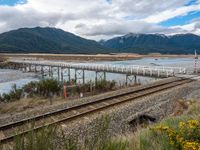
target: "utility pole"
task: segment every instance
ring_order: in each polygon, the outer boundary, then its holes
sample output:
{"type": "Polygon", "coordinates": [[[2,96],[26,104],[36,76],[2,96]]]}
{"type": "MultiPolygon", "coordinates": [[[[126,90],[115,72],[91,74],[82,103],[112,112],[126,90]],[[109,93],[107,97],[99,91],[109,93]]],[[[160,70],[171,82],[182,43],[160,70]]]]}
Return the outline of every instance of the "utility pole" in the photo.
{"type": "Polygon", "coordinates": [[[197,66],[198,60],[198,56],[196,50],[195,51],[195,59],[194,57],[195,61],[195,62],[194,66],[195,64],[194,69],[194,73],[198,73],[197,66]]]}

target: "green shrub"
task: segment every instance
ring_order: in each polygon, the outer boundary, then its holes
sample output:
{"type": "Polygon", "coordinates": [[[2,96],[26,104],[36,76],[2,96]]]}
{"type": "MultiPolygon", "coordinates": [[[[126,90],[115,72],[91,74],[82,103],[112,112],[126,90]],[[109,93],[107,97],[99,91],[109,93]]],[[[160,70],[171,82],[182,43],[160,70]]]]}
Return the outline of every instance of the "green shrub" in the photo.
{"type": "Polygon", "coordinates": [[[43,80],[32,82],[29,83],[23,86],[23,88],[24,92],[28,94],[28,96],[33,97],[31,96],[37,95],[35,96],[40,96],[49,97],[50,93],[55,94],[59,94],[60,90],[61,92],[62,87],[60,83],[60,82],[55,79],[43,79],[43,80]]]}
{"type": "Polygon", "coordinates": [[[112,90],[116,85],[116,83],[113,79],[113,81],[99,80],[101,81],[97,81],[95,87],[97,90],[103,91],[112,90]]]}
{"type": "Polygon", "coordinates": [[[41,93],[43,93],[43,96],[47,96],[48,97],[50,93],[56,94],[60,93],[59,92],[62,88],[62,87],[59,81],[55,79],[44,79],[43,81],[42,79],[39,83],[39,87],[38,87],[41,93]]]}
{"type": "Polygon", "coordinates": [[[13,101],[20,100],[21,96],[22,98],[23,90],[21,88],[17,88],[15,83],[12,87],[11,91],[8,93],[7,94],[5,93],[0,96],[0,101],[3,102],[8,102],[13,101]]]}
{"type": "Polygon", "coordinates": [[[37,95],[37,91],[38,83],[37,81],[33,81],[23,86],[23,88],[22,88],[24,92],[28,94],[28,96],[33,97],[31,96],[37,95]]]}
{"type": "Polygon", "coordinates": [[[170,117],[161,121],[161,122],[154,126],[147,129],[141,131],[139,136],[140,140],[140,149],[143,150],[155,150],[153,149],[161,150],[165,150],[163,149],[170,150],[199,150],[200,148],[200,121],[199,123],[200,117],[199,118],[200,109],[200,105],[198,104],[193,104],[186,113],[180,116],[174,117],[170,117]]]}

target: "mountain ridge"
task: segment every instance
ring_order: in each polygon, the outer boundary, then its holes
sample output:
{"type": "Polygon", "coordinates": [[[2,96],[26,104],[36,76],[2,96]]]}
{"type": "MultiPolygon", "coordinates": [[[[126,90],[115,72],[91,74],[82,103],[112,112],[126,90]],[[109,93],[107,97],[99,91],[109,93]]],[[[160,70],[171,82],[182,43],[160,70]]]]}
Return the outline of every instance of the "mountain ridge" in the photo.
{"type": "Polygon", "coordinates": [[[172,35],[168,36],[163,34],[148,34],[136,33],[138,34],[132,33],[130,33],[125,35],[116,37],[100,43],[101,45],[106,47],[107,48],[117,49],[119,53],[120,52],[127,52],[143,54],[153,53],[172,54],[190,54],[194,53],[194,50],[200,51],[200,36],[193,34],[189,33],[185,34],[180,34],[172,35]]]}
{"type": "Polygon", "coordinates": [[[43,28],[39,27],[34,27],[36,28],[22,28],[15,30],[14,30],[0,34],[0,52],[5,52],[32,53],[70,53],[74,54],[79,53],[104,53],[106,52],[106,48],[105,48],[95,41],[86,39],[60,29],[47,27],[43,28]]]}

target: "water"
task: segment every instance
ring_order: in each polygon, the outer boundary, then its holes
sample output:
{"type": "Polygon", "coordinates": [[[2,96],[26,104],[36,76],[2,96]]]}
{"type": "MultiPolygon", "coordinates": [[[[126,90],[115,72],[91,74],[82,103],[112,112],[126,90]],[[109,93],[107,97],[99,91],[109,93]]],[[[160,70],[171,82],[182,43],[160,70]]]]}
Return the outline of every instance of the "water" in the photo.
{"type": "Polygon", "coordinates": [[[194,59],[190,58],[142,58],[144,59],[132,60],[123,61],[111,62],[97,62],[99,65],[99,63],[102,64],[100,63],[106,64],[123,65],[137,65],[154,66],[162,66],[179,67],[187,67],[189,68],[194,67],[194,59]]]}
{"type": "MultiPolygon", "coordinates": [[[[157,58],[159,59],[151,58],[145,58],[136,60],[118,61],[110,61],[98,62],[94,62],[92,63],[103,64],[122,65],[126,66],[127,65],[137,65],[156,66],[162,66],[181,67],[186,67],[190,70],[192,71],[194,66],[194,59],[190,58],[157,58]]],[[[9,92],[10,91],[13,84],[16,84],[18,88],[24,85],[31,81],[36,81],[40,79],[37,77],[32,73],[22,73],[21,71],[11,70],[0,69],[0,94],[9,92]]],[[[107,73],[106,76],[107,80],[114,80],[120,85],[124,85],[125,83],[126,76],[124,75],[119,74],[107,73]]],[[[146,84],[153,81],[158,80],[154,78],[144,77],[137,77],[137,81],[141,83],[142,84],[146,84]]],[[[91,80],[94,81],[95,79],[95,73],[91,71],[87,71],[85,72],[85,76],[86,82],[91,80]]],[[[71,79],[73,79],[75,75],[73,74],[75,74],[73,70],[71,70],[71,79]]],[[[77,81],[82,83],[81,79],[77,81]]]]}
{"type": "Polygon", "coordinates": [[[0,94],[7,93],[11,90],[13,85],[16,84],[18,88],[19,88],[28,83],[31,81],[38,81],[39,79],[35,74],[31,73],[24,73],[20,71],[7,69],[0,69],[0,94]]]}

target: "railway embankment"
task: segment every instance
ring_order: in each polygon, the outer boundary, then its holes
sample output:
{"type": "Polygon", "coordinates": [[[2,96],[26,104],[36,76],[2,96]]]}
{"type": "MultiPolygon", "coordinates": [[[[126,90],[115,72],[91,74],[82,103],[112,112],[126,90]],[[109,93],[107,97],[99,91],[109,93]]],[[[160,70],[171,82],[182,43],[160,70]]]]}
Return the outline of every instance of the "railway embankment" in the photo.
{"type": "MultiPolygon", "coordinates": [[[[149,95],[136,98],[132,101],[128,101],[119,105],[113,106],[98,112],[89,114],[83,117],[66,122],[62,122],[61,126],[64,130],[66,134],[81,138],[82,139],[85,135],[90,134],[88,135],[94,134],[95,129],[99,119],[103,116],[107,116],[110,118],[109,127],[109,131],[108,129],[110,135],[116,135],[128,132],[134,130],[138,123],[147,122],[154,122],[158,121],[167,116],[173,113],[177,101],[181,99],[186,99],[188,95],[191,95],[195,91],[200,89],[200,83],[196,81],[186,84],[182,85],[162,91],[149,95]]],[[[133,90],[133,88],[129,88],[118,91],[110,92],[96,96],[77,100],[73,101],[60,105],[48,107],[44,109],[39,108],[35,110],[28,112],[15,115],[7,117],[3,117],[0,119],[1,125],[4,124],[18,121],[44,113],[49,113],[56,110],[71,107],[71,106],[83,104],[90,101],[94,101],[100,99],[108,97],[112,97],[114,95],[121,94],[129,92],[133,90]]],[[[175,80],[173,78],[159,81],[159,84],[175,80]]],[[[150,86],[154,86],[158,83],[152,83],[152,85],[145,85],[146,87],[150,86]]],[[[139,89],[140,87],[136,87],[139,89]]],[[[126,95],[124,98],[126,99],[126,95]]],[[[134,93],[137,94],[137,92],[134,93]]]]}

